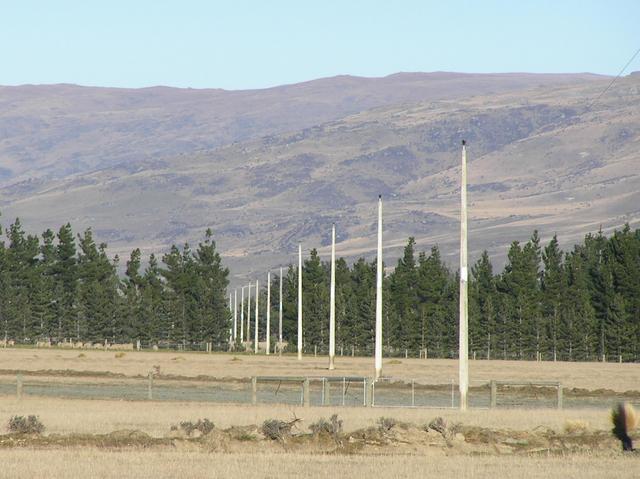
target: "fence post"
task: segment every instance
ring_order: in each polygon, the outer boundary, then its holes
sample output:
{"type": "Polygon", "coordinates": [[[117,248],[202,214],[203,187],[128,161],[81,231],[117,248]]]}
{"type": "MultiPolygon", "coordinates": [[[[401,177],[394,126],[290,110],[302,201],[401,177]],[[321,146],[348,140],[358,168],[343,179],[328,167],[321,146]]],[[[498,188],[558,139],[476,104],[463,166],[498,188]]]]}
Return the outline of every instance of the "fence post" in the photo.
{"type": "Polygon", "coordinates": [[[557,392],[557,408],[562,410],[563,406],[563,387],[561,383],[558,383],[557,392]]]}
{"type": "Polygon", "coordinates": [[[453,409],[455,406],[455,398],[454,385],[454,381],[452,377],[451,382],[451,408],[453,409]]]}
{"type": "Polygon", "coordinates": [[[23,387],[23,377],[21,373],[18,373],[17,376],[16,393],[18,401],[19,399],[20,401],[22,397],[23,387]]]}
{"type": "Polygon", "coordinates": [[[257,377],[253,376],[255,377],[252,377],[252,405],[256,405],[257,403],[257,377]]]}
{"type": "Polygon", "coordinates": [[[365,378],[364,380],[365,398],[365,405],[370,408],[373,404],[373,378],[365,378]]]}
{"type": "Polygon", "coordinates": [[[152,400],[153,398],[153,373],[151,370],[148,374],[148,400],[152,400]]]}
{"type": "Polygon", "coordinates": [[[346,386],[346,378],[344,377],[343,376],[342,394],[342,406],[345,406],[346,386]]]}
{"type": "Polygon", "coordinates": [[[330,392],[330,383],[328,379],[329,378],[323,378],[323,406],[332,404],[331,403],[330,392]]]}
{"type": "Polygon", "coordinates": [[[310,394],[309,379],[305,378],[303,382],[303,399],[304,407],[309,407],[310,405],[310,394]]]}
{"type": "Polygon", "coordinates": [[[411,382],[412,390],[412,407],[415,407],[415,380],[412,379],[412,384],[411,382]]]}
{"type": "Polygon", "coordinates": [[[495,380],[491,380],[490,383],[490,390],[491,388],[490,397],[490,407],[492,408],[496,408],[497,400],[497,384],[495,380]]]}
{"type": "Polygon", "coordinates": [[[375,378],[371,378],[370,380],[370,384],[369,391],[370,392],[369,399],[369,404],[371,407],[375,406],[375,378]]]}

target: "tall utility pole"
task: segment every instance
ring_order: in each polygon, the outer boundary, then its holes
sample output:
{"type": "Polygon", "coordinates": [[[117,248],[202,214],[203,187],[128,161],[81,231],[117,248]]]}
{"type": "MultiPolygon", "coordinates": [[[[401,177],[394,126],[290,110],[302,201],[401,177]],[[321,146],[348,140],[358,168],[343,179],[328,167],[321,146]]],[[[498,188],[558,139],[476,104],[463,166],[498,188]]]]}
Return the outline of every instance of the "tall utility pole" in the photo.
{"type": "MultiPolygon", "coordinates": [[[[240,342],[244,341],[244,335],[241,333],[244,329],[244,322],[241,316],[240,321],[240,342]]],[[[233,334],[233,340],[235,341],[238,335],[238,327],[237,320],[233,319],[236,324],[234,328],[235,332],[233,334]]],[[[243,299],[241,303],[240,302],[241,308],[244,303],[244,286],[240,289],[242,289],[242,297],[243,299]]],[[[238,293],[236,290],[236,297],[238,293]]]]}
{"type": "Polygon", "coordinates": [[[240,342],[244,342],[244,332],[243,334],[244,328],[244,291],[245,287],[243,286],[241,289],[241,307],[240,328],[240,342]]]}
{"type": "Polygon", "coordinates": [[[297,348],[297,352],[298,360],[302,360],[302,349],[303,345],[302,338],[302,276],[302,250],[301,243],[299,243],[299,250],[298,273],[298,325],[297,348]]]}
{"type": "MultiPolygon", "coordinates": [[[[236,306],[236,311],[233,320],[233,342],[235,343],[238,338],[238,310],[236,306]]],[[[244,320],[244,287],[240,288],[241,295],[240,298],[240,327],[242,327],[242,323],[244,320]]],[[[236,304],[238,304],[238,290],[236,290],[236,304]]],[[[242,335],[240,335],[240,340],[242,343],[242,335]]]]}
{"type": "Polygon", "coordinates": [[[254,353],[257,354],[258,352],[258,343],[259,335],[258,337],[259,329],[258,331],[259,308],[259,283],[256,279],[256,285],[255,292],[256,290],[255,307],[255,314],[254,337],[254,353]]]}
{"type": "Polygon", "coordinates": [[[234,343],[237,337],[237,298],[237,288],[234,292],[234,301],[233,322],[233,341],[234,343]]]}
{"type": "Polygon", "coordinates": [[[376,291],[376,312],[375,335],[375,380],[382,376],[382,277],[383,273],[382,250],[382,196],[379,194],[378,209],[378,225],[377,248],[377,268],[376,291]]]}
{"type": "Polygon", "coordinates": [[[335,223],[332,226],[332,236],[331,259],[331,268],[330,291],[330,314],[329,337],[329,370],[333,370],[335,367],[334,360],[335,362],[335,223]]]}
{"type": "Polygon", "coordinates": [[[467,241],[467,176],[466,153],[466,143],[463,139],[462,144],[461,185],[461,209],[460,242],[460,285],[459,289],[460,293],[459,316],[459,378],[460,410],[465,411],[467,408],[467,397],[469,377],[468,366],[468,294],[467,241]]]}
{"type": "Polygon", "coordinates": [[[266,313],[266,355],[270,355],[270,310],[271,308],[270,289],[271,282],[270,277],[270,272],[268,272],[267,277],[267,290],[266,313]]]}
{"type": "Polygon", "coordinates": [[[282,277],[283,273],[283,269],[284,268],[280,267],[279,288],[279,334],[278,339],[279,337],[279,343],[278,348],[280,355],[282,351],[282,345],[283,339],[282,330],[283,308],[283,302],[282,298],[283,290],[283,279],[282,277]]]}
{"type": "MultiPolygon", "coordinates": [[[[236,311],[233,306],[233,293],[229,293],[229,311],[231,314],[231,316],[229,328],[229,344],[233,344],[233,324],[235,323],[235,319],[234,321],[236,311]]],[[[238,293],[236,290],[236,295],[237,297],[238,293]]]]}
{"type": "Polygon", "coordinates": [[[249,341],[250,343],[251,337],[250,331],[251,329],[251,301],[250,303],[251,297],[251,287],[252,287],[251,283],[249,283],[248,288],[248,294],[247,315],[246,337],[247,344],[249,341]]]}

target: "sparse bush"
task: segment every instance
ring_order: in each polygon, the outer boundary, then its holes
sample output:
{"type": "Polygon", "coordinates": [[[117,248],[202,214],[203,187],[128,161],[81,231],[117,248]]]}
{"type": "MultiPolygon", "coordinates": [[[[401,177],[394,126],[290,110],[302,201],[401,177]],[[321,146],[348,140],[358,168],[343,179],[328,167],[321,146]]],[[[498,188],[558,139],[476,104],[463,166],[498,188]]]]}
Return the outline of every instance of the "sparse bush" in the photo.
{"type": "Polygon", "coordinates": [[[397,365],[402,364],[402,361],[395,359],[393,359],[389,361],[388,360],[387,364],[392,365],[397,365]]]}
{"type": "Polygon", "coordinates": [[[236,440],[243,442],[249,441],[253,441],[255,439],[254,436],[246,432],[243,432],[235,437],[236,440]]]}
{"type": "Polygon", "coordinates": [[[9,421],[8,428],[11,433],[24,434],[40,434],[45,431],[45,427],[39,419],[38,416],[32,415],[26,416],[12,416],[9,421]]]}
{"type": "Polygon", "coordinates": [[[313,435],[316,435],[324,433],[331,435],[335,437],[342,432],[343,421],[338,419],[338,415],[334,413],[329,420],[323,418],[319,419],[316,423],[311,424],[309,427],[313,435]]]}
{"type": "Polygon", "coordinates": [[[205,417],[204,419],[199,419],[195,422],[189,421],[184,421],[180,422],[179,426],[174,425],[170,428],[173,432],[179,429],[183,430],[187,436],[192,436],[195,431],[199,431],[203,435],[209,434],[215,427],[214,423],[205,417]]]}
{"type": "Polygon", "coordinates": [[[448,432],[448,426],[447,422],[444,418],[440,417],[437,417],[431,421],[428,425],[426,429],[430,429],[444,435],[448,432]]]}
{"type": "Polygon", "coordinates": [[[83,353],[81,353],[76,357],[80,358],[84,358],[87,356],[83,353]]]}
{"type": "Polygon", "coordinates": [[[581,420],[567,420],[564,425],[564,429],[565,433],[570,434],[582,434],[588,431],[590,425],[587,421],[581,420]]]}
{"type": "Polygon", "coordinates": [[[377,422],[378,423],[378,427],[381,431],[382,432],[387,432],[394,428],[397,424],[397,420],[393,418],[387,417],[380,417],[377,422]]]}
{"type": "Polygon", "coordinates": [[[292,422],[287,422],[275,419],[264,420],[261,431],[266,437],[272,440],[279,440],[283,442],[288,438],[291,437],[291,428],[301,419],[295,418],[292,422]]]}
{"type": "Polygon", "coordinates": [[[118,359],[123,357],[127,354],[124,352],[118,352],[116,353],[115,354],[115,358],[118,359]]]}

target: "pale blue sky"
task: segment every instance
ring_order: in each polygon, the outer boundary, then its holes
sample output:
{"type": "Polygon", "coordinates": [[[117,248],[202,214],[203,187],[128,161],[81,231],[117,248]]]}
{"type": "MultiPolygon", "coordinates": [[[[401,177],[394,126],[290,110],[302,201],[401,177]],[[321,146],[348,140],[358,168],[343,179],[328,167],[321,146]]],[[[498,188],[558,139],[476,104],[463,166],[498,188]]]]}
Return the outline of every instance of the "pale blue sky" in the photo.
{"type": "MultiPolygon", "coordinates": [[[[86,85],[137,87],[156,85],[202,88],[258,88],[341,74],[381,76],[400,71],[525,72],[593,72],[614,75],[640,46],[640,0],[562,1],[348,1],[317,0],[313,1],[161,1],[133,0],[71,1],[0,0],[0,85],[31,83],[74,83],[86,85]]],[[[640,70],[640,55],[628,70],[640,70]]]]}

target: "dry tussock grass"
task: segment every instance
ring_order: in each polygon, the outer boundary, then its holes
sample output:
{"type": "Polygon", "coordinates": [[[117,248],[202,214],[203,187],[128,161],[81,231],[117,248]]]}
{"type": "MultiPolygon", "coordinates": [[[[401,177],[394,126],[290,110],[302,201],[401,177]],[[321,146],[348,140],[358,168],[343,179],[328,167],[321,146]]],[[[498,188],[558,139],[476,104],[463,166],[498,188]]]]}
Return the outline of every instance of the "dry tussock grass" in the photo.
{"type": "Polygon", "coordinates": [[[593,429],[610,430],[609,412],[590,409],[580,410],[533,410],[524,412],[520,410],[472,410],[462,413],[456,410],[441,410],[347,407],[312,407],[308,408],[279,405],[221,405],[213,403],[187,402],[153,402],[152,407],[147,402],[108,400],[74,400],[54,398],[40,398],[27,396],[18,401],[13,397],[6,397],[0,400],[0,419],[18,415],[37,414],[51,433],[102,433],[120,429],[137,429],[154,436],[162,436],[175,422],[196,418],[209,418],[220,428],[262,424],[265,420],[275,418],[289,419],[295,417],[303,419],[305,429],[308,425],[337,413],[343,421],[344,432],[370,427],[377,427],[377,421],[382,416],[395,419],[396,421],[421,425],[429,422],[436,416],[441,416],[450,423],[463,423],[469,426],[523,430],[530,430],[541,427],[563,432],[567,420],[588,421],[593,429]]]}
{"type": "Polygon", "coordinates": [[[311,479],[333,477],[367,478],[376,477],[411,478],[416,477],[441,479],[447,477],[486,479],[509,476],[516,471],[519,479],[548,479],[552,477],[579,477],[583,479],[599,479],[613,477],[620,479],[637,478],[638,462],[636,457],[607,454],[580,454],[562,457],[516,456],[503,457],[481,456],[447,456],[440,453],[426,456],[389,456],[385,455],[357,456],[314,455],[290,453],[224,454],[196,451],[178,451],[174,449],[130,450],[112,451],[92,448],[80,449],[45,450],[28,448],[2,451],[3,466],[0,470],[0,477],[45,477],[55,479],[86,477],[114,477],[144,479],[160,479],[180,477],[238,477],[255,478],[278,477],[305,477],[311,479]]]}
{"type": "MultiPolygon", "coordinates": [[[[172,352],[130,351],[123,357],[116,359],[111,351],[84,350],[85,357],[78,361],[77,352],[72,350],[39,349],[36,356],[33,349],[0,349],[0,362],[4,371],[24,370],[28,371],[59,370],[104,372],[145,377],[154,366],[159,366],[163,374],[192,377],[200,375],[218,377],[249,377],[254,375],[313,376],[371,376],[373,372],[373,361],[369,358],[336,357],[336,370],[327,371],[327,359],[323,357],[305,357],[300,362],[293,356],[268,356],[193,353],[181,352],[179,356],[172,352]]],[[[560,380],[566,388],[574,387],[592,390],[603,388],[622,392],[631,389],[637,389],[637,378],[640,374],[640,364],[495,361],[477,361],[470,363],[471,386],[485,384],[490,380],[560,380]]],[[[401,360],[387,359],[384,363],[385,376],[427,384],[447,384],[458,375],[458,364],[456,360],[424,359],[409,358],[401,360]]]]}

